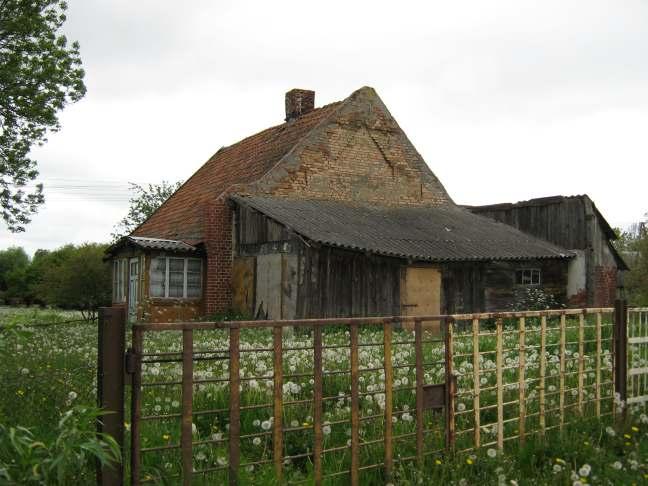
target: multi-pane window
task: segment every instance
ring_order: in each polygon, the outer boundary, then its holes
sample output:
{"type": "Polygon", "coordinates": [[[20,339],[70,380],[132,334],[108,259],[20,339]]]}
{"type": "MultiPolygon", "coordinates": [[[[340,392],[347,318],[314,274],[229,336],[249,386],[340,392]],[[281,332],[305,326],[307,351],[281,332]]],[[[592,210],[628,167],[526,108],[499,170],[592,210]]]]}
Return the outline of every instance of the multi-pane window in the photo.
{"type": "Polygon", "coordinates": [[[152,259],[151,263],[150,278],[150,297],[177,298],[200,298],[202,290],[202,260],[194,258],[162,257],[157,257],[152,259]]]}
{"type": "Polygon", "coordinates": [[[516,284],[521,285],[540,285],[540,280],[541,274],[539,269],[520,269],[516,271],[516,284]]]}
{"type": "Polygon", "coordinates": [[[113,261],[113,302],[121,302],[125,301],[126,296],[125,287],[125,277],[126,259],[117,259],[113,261]]]}

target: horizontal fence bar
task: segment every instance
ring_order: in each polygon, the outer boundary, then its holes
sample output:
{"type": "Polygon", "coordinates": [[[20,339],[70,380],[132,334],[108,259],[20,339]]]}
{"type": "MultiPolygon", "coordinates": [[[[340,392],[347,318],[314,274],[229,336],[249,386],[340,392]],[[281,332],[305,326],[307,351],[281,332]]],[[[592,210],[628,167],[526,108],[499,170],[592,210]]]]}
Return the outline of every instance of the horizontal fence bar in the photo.
{"type": "Polygon", "coordinates": [[[284,327],[296,327],[338,325],[381,325],[386,322],[393,323],[408,323],[432,321],[471,321],[475,319],[503,319],[524,317],[561,316],[573,316],[583,314],[611,314],[615,308],[588,308],[584,309],[563,309],[521,312],[517,311],[444,315],[374,317],[327,318],[319,319],[270,320],[248,321],[227,321],[193,322],[156,323],[136,324],[132,327],[144,331],[174,331],[187,329],[202,330],[227,329],[234,327],[241,329],[252,328],[271,328],[277,325],[284,327]]]}

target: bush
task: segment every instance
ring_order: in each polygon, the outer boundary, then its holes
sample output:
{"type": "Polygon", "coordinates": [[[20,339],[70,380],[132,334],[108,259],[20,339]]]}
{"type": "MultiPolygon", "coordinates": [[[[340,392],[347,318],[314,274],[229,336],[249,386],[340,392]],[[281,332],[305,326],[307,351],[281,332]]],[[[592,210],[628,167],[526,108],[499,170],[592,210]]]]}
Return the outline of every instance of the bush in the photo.
{"type": "Polygon", "coordinates": [[[92,481],[93,462],[98,461],[103,465],[121,461],[120,449],[113,438],[104,434],[97,434],[94,426],[96,419],[102,414],[98,410],[86,407],[78,406],[64,413],[57,426],[57,436],[49,443],[38,440],[29,429],[20,426],[10,427],[0,424],[0,483],[27,485],[79,484],[92,481]]]}

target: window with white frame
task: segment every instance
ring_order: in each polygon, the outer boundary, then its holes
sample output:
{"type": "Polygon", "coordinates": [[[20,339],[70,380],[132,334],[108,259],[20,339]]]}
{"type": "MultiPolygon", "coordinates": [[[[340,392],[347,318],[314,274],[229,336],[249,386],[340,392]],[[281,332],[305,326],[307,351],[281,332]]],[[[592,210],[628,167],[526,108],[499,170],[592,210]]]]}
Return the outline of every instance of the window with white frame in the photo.
{"type": "Polygon", "coordinates": [[[113,262],[113,302],[124,302],[126,298],[125,283],[125,277],[126,259],[114,259],[113,262]]]}
{"type": "Polygon", "coordinates": [[[150,297],[173,298],[200,298],[202,293],[202,260],[194,258],[170,257],[156,257],[151,260],[150,275],[150,297]]]}
{"type": "Polygon", "coordinates": [[[516,284],[521,285],[539,285],[541,282],[541,274],[540,269],[520,269],[516,271],[516,284]]]}

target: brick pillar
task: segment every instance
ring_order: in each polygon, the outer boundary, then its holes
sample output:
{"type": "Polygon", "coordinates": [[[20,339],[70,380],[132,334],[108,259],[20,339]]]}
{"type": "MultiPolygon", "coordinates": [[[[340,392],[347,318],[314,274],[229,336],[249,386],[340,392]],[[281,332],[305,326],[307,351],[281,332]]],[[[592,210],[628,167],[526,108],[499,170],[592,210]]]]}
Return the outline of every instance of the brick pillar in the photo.
{"type": "Polygon", "coordinates": [[[206,273],[205,298],[205,311],[207,315],[224,312],[230,309],[232,300],[231,283],[232,255],[232,212],[226,200],[218,200],[207,204],[204,213],[204,228],[207,266],[206,273]]]}
{"type": "Polygon", "coordinates": [[[608,266],[595,266],[595,276],[594,280],[595,284],[594,293],[594,307],[606,307],[614,305],[616,294],[617,271],[616,267],[608,266]]]}

